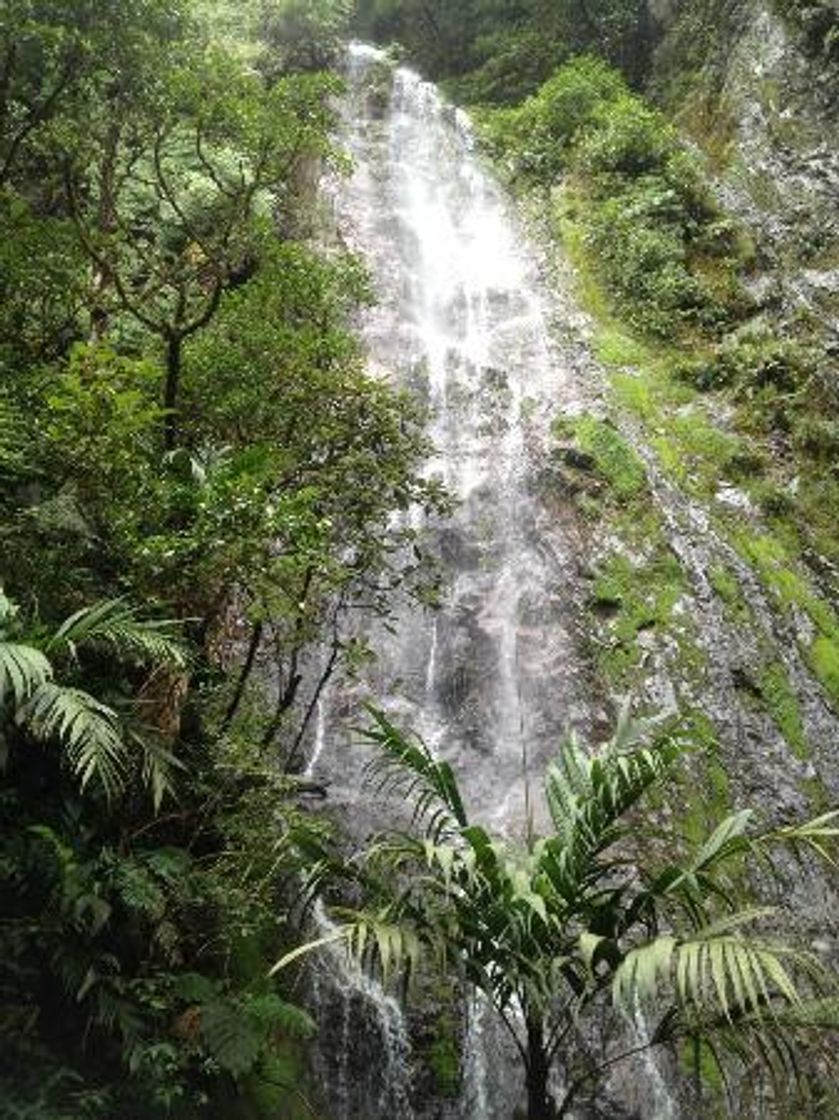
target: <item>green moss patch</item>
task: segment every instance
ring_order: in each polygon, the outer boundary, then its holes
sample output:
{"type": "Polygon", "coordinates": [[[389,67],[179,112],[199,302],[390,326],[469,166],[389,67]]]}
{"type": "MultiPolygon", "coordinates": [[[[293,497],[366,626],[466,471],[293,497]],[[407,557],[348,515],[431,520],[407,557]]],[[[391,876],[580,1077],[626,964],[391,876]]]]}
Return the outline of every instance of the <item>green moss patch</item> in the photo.
{"type": "Polygon", "coordinates": [[[615,552],[601,565],[594,582],[589,604],[594,613],[609,618],[607,634],[599,644],[598,662],[606,677],[614,683],[624,683],[638,667],[642,655],[637,636],[646,630],[665,628],[670,623],[674,606],[684,592],[684,577],[678,561],[668,549],[657,549],[649,559],[635,562],[625,555],[615,552]]]}
{"type": "Polygon", "coordinates": [[[757,681],[761,697],[765,707],[797,758],[806,760],[810,755],[810,750],[806,740],[798,701],[786,670],[780,662],[772,662],[761,671],[757,681]]]}
{"type": "Polygon", "coordinates": [[[574,449],[577,453],[576,464],[585,466],[590,463],[591,468],[606,482],[615,498],[622,501],[636,497],[646,490],[646,475],[643,463],[621,434],[610,422],[600,420],[588,414],[571,420],[561,419],[555,426],[555,433],[560,437],[570,438],[574,444],[574,449]]]}
{"type": "Polygon", "coordinates": [[[839,639],[822,635],[815,639],[808,652],[808,662],[830,697],[834,707],[839,712],[839,639]]]}
{"type": "Polygon", "coordinates": [[[428,1054],[429,1067],[434,1075],[437,1089],[440,1095],[445,1098],[455,1098],[459,1095],[461,1078],[460,1063],[460,1049],[456,1026],[452,1016],[444,1012],[436,1021],[435,1034],[430,1046],[428,1054]]]}

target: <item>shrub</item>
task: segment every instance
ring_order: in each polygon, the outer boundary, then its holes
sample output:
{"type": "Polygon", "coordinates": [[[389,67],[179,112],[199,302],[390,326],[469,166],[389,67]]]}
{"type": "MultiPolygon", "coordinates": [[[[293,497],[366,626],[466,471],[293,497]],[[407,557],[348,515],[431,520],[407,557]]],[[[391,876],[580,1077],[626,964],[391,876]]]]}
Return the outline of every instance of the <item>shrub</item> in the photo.
{"type": "Polygon", "coordinates": [[[619,73],[600,60],[584,56],[568,62],[519,108],[495,113],[488,121],[490,135],[500,149],[515,152],[518,170],[541,181],[551,181],[567,166],[572,147],[584,129],[591,124],[597,109],[627,93],[625,82],[619,73]]]}
{"type": "Polygon", "coordinates": [[[580,143],[577,154],[579,165],[590,173],[599,174],[606,172],[635,176],[661,169],[677,146],[677,137],[674,129],[658,111],[648,106],[639,98],[629,93],[624,94],[596,107],[592,115],[593,126],[580,143]]]}
{"type": "Polygon", "coordinates": [[[696,280],[689,272],[685,242],[678,225],[639,219],[623,196],[609,200],[593,209],[586,220],[588,238],[598,257],[602,277],[622,313],[632,325],[647,334],[666,335],[702,302],[702,293],[696,280]]]}

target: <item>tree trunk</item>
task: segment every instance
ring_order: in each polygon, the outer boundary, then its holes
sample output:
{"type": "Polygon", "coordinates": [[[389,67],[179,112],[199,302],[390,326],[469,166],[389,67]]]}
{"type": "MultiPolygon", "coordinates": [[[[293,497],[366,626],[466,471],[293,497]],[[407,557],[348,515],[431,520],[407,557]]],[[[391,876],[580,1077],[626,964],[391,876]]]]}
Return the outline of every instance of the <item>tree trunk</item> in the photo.
{"type": "Polygon", "coordinates": [[[164,400],[164,406],[167,411],[165,419],[165,445],[167,450],[173,450],[176,446],[178,435],[177,410],[180,385],[182,340],[181,334],[173,334],[168,337],[166,363],[166,378],[164,400]]]}
{"type": "Polygon", "coordinates": [[[526,1073],[527,1103],[527,1120],[554,1120],[555,1115],[551,1098],[548,1091],[548,1078],[550,1065],[546,1049],[542,1019],[527,1016],[527,1050],[526,1073]]]}
{"type": "MultiPolygon", "coordinates": [[[[96,222],[97,231],[105,240],[117,231],[116,195],[116,171],[121,132],[120,123],[112,123],[107,131],[99,172],[99,197],[96,222]]],[[[112,271],[105,254],[94,264],[93,289],[93,300],[90,315],[90,340],[94,343],[102,342],[109,330],[108,293],[113,284],[112,271]]]]}

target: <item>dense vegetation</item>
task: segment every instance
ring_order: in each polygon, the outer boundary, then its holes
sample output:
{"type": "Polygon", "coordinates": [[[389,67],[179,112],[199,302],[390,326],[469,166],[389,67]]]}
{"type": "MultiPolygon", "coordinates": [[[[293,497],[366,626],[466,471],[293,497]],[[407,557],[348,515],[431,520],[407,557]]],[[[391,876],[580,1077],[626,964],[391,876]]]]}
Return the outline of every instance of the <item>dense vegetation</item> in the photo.
{"type": "Polygon", "coordinates": [[[381,42],[397,41],[424,70],[437,79],[446,79],[458,97],[470,103],[512,103],[533,92],[565,59],[594,48],[633,77],[641,76],[654,28],[643,0],[514,0],[467,0],[454,4],[439,0],[360,0],[353,25],[360,33],[381,42]]]}
{"type": "Polygon", "coordinates": [[[358,602],[385,612],[394,589],[420,594],[426,585],[414,553],[405,564],[392,511],[440,499],[415,473],[424,453],[421,419],[414,404],[365,374],[349,319],[371,296],[363,266],[349,255],[319,253],[303,238],[316,219],[313,170],[344,162],[331,137],[336,78],[320,70],[330,59],[342,6],[252,4],[235,14],[226,5],[12,0],[0,31],[0,539],[1,936],[0,989],[0,1099],[4,1118],[230,1116],[262,1104],[272,1116],[297,1114],[296,1048],[312,1025],[265,973],[287,937],[281,881],[295,866],[283,840],[294,826],[319,829],[295,808],[294,779],[307,720],[326,676],[366,656],[347,624],[358,602]]]}

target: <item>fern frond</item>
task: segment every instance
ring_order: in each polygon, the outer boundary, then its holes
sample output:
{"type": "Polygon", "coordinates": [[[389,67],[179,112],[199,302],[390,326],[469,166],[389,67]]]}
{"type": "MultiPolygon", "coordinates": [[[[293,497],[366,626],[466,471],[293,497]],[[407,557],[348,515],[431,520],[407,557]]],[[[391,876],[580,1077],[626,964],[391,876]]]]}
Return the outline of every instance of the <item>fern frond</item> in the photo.
{"type": "Polygon", "coordinates": [[[231,1001],[220,999],[201,1007],[201,1033],[208,1050],[222,1068],[234,1076],[240,1076],[250,1071],[258,1058],[261,1047],[261,1039],[253,1023],[242,1013],[242,1009],[231,1001]]]}
{"type": "Polygon", "coordinates": [[[262,1032],[276,1030],[291,1038],[305,1040],[312,1037],[317,1028],[315,1022],[304,1009],[285,1001],[275,994],[270,992],[248,997],[244,1008],[248,1016],[262,1032]]]}
{"type": "Polygon", "coordinates": [[[556,835],[545,842],[542,866],[555,891],[570,903],[604,869],[597,857],[621,836],[621,819],[667,772],[679,754],[679,746],[669,739],[649,747],[636,746],[645,725],[635,723],[619,727],[619,733],[595,756],[588,756],[573,734],[563,742],[558,760],[549,768],[545,783],[546,796],[556,835]]]}
{"type": "Polygon", "coordinates": [[[109,799],[122,788],[126,759],[115,712],[82,690],[46,681],[39,685],[15,714],[15,721],[42,740],[57,739],[64,746],[70,767],[84,788],[94,779],[100,783],[109,799]]]}
{"type": "Polygon", "coordinates": [[[142,620],[137,617],[137,611],[120,598],[97,602],[74,613],[64,621],[46,645],[47,652],[65,649],[73,650],[81,644],[102,645],[113,650],[118,656],[144,665],[165,664],[183,668],[188,658],[184,647],[173,635],[173,629],[179,624],[173,621],[142,620]]]}

